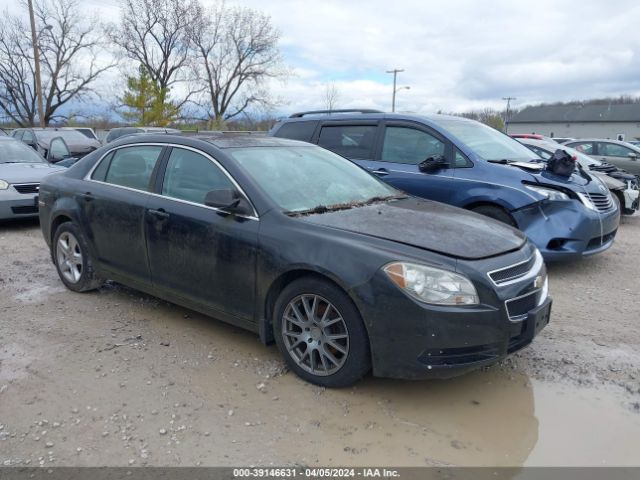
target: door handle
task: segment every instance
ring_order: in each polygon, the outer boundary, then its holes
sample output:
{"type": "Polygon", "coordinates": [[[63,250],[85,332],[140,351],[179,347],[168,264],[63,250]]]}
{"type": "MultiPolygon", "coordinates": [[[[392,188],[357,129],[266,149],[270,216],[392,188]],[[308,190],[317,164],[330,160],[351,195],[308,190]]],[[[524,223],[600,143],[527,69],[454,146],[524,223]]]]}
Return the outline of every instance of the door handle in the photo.
{"type": "Polygon", "coordinates": [[[82,199],[88,202],[93,200],[94,198],[91,192],[86,192],[80,195],[82,199]]]}
{"type": "Polygon", "coordinates": [[[165,219],[169,218],[170,215],[164,209],[160,208],[161,209],[147,209],[148,213],[159,219],[165,219]]]}
{"type": "Polygon", "coordinates": [[[384,168],[381,168],[377,170],[374,170],[371,172],[379,176],[385,176],[389,174],[389,172],[388,170],[384,168]]]}

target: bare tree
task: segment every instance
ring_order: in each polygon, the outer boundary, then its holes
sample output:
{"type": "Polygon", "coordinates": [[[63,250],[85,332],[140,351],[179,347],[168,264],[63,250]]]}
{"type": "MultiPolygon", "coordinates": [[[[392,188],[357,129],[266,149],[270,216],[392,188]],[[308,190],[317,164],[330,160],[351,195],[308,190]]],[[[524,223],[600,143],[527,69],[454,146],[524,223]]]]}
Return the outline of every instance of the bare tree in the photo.
{"type": "MultiPolygon", "coordinates": [[[[115,65],[111,62],[99,61],[98,56],[102,43],[97,21],[80,14],[78,0],[50,0],[36,3],[35,10],[41,57],[45,124],[56,118],[65,118],[58,110],[72,100],[82,100],[92,93],[93,82],[103,73],[115,65]]],[[[34,62],[29,29],[23,18],[5,13],[0,22],[0,109],[12,120],[20,126],[34,125],[37,111],[36,102],[34,62]]]]}
{"type": "Polygon", "coordinates": [[[256,10],[244,7],[228,7],[223,3],[219,3],[200,17],[200,21],[191,25],[189,32],[197,56],[194,71],[205,91],[201,104],[207,111],[207,115],[212,122],[218,125],[241,114],[251,107],[271,105],[272,101],[265,86],[266,80],[285,75],[278,46],[279,32],[272,26],[270,17],[256,10]]]}
{"type": "Polygon", "coordinates": [[[340,98],[340,93],[335,83],[336,82],[328,82],[325,86],[323,94],[325,109],[331,111],[335,109],[340,98]]]}
{"type": "MultiPolygon", "coordinates": [[[[122,0],[121,16],[119,25],[111,25],[109,35],[112,41],[121,48],[125,55],[137,64],[143,65],[160,90],[169,94],[172,86],[185,79],[185,68],[189,63],[191,56],[191,46],[187,28],[197,22],[202,13],[202,8],[197,0],[122,0]]],[[[188,98],[187,94],[178,104],[182,105],[188,98]]]]}

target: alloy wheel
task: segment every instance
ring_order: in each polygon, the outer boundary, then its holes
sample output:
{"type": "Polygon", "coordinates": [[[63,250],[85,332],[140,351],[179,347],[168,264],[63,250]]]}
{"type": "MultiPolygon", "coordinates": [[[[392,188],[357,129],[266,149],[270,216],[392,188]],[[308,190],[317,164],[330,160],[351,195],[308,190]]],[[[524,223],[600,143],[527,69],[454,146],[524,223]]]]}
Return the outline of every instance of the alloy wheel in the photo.
{"type": "Polygon", "coordinates": [[[323,297],[313,294],[303,294],[292,299],[286,306],[282,319],[282,337],[286,350],[299,367],[314,375],[327,376],[335,373],[342,367],[347,359],[349,351],[349,335],[346,324],[342,316],[335,306],[323,297]]]}
{"type": "Polygon", "coordinates": [[[72,233],[65,231],[59,236],[56,248],[56,254],[57,264],[61,273],[67,281],[74,284],[80,281],[83,271],[83,258],[81,249],[78,240],[72,233]]]}

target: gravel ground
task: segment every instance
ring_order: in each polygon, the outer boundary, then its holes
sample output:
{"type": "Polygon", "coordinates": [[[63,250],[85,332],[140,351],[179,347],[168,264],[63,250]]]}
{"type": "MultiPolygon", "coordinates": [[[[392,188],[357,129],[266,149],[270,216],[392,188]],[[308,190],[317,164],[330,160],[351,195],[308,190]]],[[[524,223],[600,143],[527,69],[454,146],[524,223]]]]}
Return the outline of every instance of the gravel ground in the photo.
{"type": "Polygon", "coordinates": [[[625,219],[614,247],[605,253],[576,263],[550,265],[550,287],[554,302],[552,321],[530,347],[495,366],[454,380],[410,382],[368,378],[351,389],[327,390],[304,383],[286,369],[274,346],[264,347],[254,335],[196,313],[118,285],[108,284],[98,291],[80,295],[66,290],[58,279],[36,222],[0,223],[0,465],[327,465],[639,465],[637,446],[640,442],[640,310],[637,287],[640,258],[640,215],[625,219]]]}

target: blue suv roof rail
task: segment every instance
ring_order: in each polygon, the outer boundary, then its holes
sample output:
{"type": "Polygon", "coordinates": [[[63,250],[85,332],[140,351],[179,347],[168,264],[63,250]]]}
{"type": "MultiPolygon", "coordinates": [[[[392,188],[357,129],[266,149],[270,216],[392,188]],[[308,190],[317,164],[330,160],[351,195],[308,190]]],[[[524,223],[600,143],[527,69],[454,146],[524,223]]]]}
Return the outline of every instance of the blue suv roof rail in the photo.
{"type": "Polygon", "coordinates": [[[379,110],[373,109],[336,109],[334,110],[322,110],[308,111],[295,113],[289,116],[289,118],[300,118],[306,115],[323,114],[346,113],[360,113],[364,114],[375,113],[385,113],[379,110]]]}

